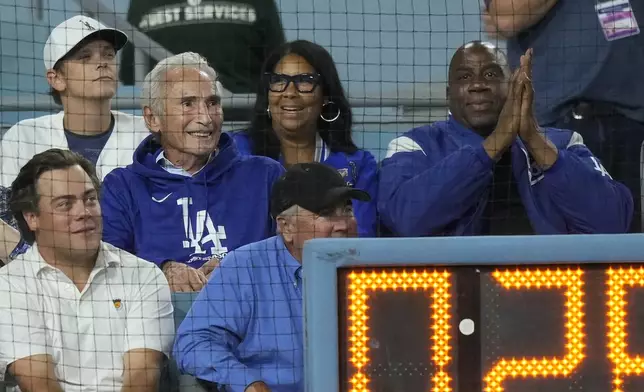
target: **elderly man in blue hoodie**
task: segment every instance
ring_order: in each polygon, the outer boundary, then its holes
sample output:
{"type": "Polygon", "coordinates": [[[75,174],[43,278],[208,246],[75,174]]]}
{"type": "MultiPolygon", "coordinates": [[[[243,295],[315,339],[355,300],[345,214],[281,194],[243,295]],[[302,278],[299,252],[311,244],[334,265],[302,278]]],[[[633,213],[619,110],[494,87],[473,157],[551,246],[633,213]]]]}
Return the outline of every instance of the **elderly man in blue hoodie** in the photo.
{"type": "Polygon", "coordinates": [[[279,163],[264,157],[241,156],[230,136],[221,132],[223,113],[217,88],[217,74],[199,54],[187,52],[164,59],[147,75],[142,88],[142,103],[145,121],[152,134],[135,150],[133,164],[113,171],[105,178],[101,202],[104,219],[104,240],[139,257],[155,263],[162,269],[173,291],[200,291],[209,275],[226,253],[239,247],[272,236],[275,231],[274,223],[270,216],[269,199],[272,183],[285,171],[279,163]]]}
{"type": "Polygon", "coordinates": [[[625,186],[613,180],[595,156],[586,148],[580,135],[569,130],[538,127],[533,110],[533,91],[531,78],[532,50],[528,50],[521,60],[521,66],[511,75],[504,54],[491,44],[475,41],[462,46],[452,58],[449,70],[448,98],[451,115],[448,120],[411,130],[390,143],[387,155],[381,165],[378,208],[384,224],[397,235],[411,237],[445,235],[486,235],[593,233],[622,233],[627,231],[633,214],[633,198],[625,186]]]}

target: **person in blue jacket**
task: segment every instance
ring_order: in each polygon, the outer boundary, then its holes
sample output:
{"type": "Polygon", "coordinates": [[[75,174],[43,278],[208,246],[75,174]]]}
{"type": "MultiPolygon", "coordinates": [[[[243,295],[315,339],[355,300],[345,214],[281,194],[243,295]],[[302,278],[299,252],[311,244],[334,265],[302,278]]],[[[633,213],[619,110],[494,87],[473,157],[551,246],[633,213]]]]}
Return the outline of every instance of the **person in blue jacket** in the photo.
{"type": "Polygon", "coordinates": [[[521,59],[521,65],[511,76],[504,53],[491,44],[475,41],[460,47],[452,58],[449,69],[448,97],[450,113],[448,120],[413,129],[392,141],[381,165],[378,207],[383,223],[398,236],[485,235],[592,233],[623,233],[628,230],[633,212],[633,197],[624,185],[613,180],[595,156],[586,148],[580,135],[565,129],[539,128],[533,112],[533,93],[531,77],[532,55],[530,48],[521,59]]]}
{"type": "Polygon", "coordinates": [[[147,76],[142,87],[142,103],[145,120],[152,134],[135,150],[133,164],[112,171],[104,180],[101,202],[104,218],[104,241],[154,263],[162,269],[173,291],[200,291],[209,275],[226,253],[244,245],[270,237],[275,234],[275,224],[270,215],[269,200],[272,184],[285,170],[279,163],[264,157],[241,156],[230,136],[221,133],[223,114],[217,89],[217,74],[200,55],[188,52],[167,58],[159,63],[147,76]]]}
{"type": "Polygon", "coordinates": [[[339,238],[356,237],[356,223],[350,200],[355,199],[368,201],[370,197],[367,192],[347,186],[345,180],[335,169],[325,164],[313,162],[293,165],[275,184],[271,196],[271,212],[277,222],[277,235],[230,252],[214,271],[212,277],[194,301],[190,310],[178,328],[173,350],[173,355],[180,371],[220,386],[215,390],[233,392],[301,392],[305,390],[304,367],[304,344],[302,254],[305,242],[315,238],[339,238]]]}
{"type": "Polygon", "coordinates": [[[300,40],[284,44],[268,56],[262,68],[262,80],[258,89],[253,120],[248,129],[232,133],[239,150],[243,153],[269,157],[279,161],[287,168],[295,163],[322,162],[336,168],[345,179],[348,185],[369,192],[372,202],[353,201],[360,236],[376,236],[376,224],[377,162],[370,152],[358,148],[352,139],[352,111],[343,89],[334,61],[326,49],[310,41],[300,40]]]}

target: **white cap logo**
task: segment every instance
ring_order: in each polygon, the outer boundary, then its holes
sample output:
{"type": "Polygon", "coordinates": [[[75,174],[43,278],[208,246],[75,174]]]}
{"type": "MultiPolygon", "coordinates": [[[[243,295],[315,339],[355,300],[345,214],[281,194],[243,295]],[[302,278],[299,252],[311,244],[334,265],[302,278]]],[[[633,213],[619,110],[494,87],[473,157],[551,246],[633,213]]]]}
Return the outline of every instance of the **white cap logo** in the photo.
{"type": "Polygon", "coordinates": [[[86,38],[91,35],[100,34],[113,43],[117,52],[124,46],[128,39],[127,35],[119,30],[102,25],[99,21],[93,19],[86,16],[78,15],[65,21],[54,28],[51,33],[45,44],[43,52],[43,58],[46,70],[52,69],[56,63],[86,38]]]}
{"type": "Polygon", "coordinates": [[[86,20],[82,20],[81,22],[85,27],[91,31],[95,31],[97,29],[94,26],[90,25],[88,21],[86,20]]]}

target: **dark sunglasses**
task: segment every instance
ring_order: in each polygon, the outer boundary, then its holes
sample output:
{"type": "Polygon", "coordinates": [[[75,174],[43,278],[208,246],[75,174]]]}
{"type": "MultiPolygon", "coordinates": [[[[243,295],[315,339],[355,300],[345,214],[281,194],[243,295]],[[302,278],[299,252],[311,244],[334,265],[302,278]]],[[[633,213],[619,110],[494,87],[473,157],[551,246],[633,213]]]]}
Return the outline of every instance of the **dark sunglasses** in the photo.
{"type": "Polygon", "coordinates": [[[292,82],[300,93],[312,93],[318,85],[320,80],[320,75],[308,73],[293,75],[287,75],[275,73],[265,73],[268,81],[269,90],[273,92],[284,92],[292,82]]]}

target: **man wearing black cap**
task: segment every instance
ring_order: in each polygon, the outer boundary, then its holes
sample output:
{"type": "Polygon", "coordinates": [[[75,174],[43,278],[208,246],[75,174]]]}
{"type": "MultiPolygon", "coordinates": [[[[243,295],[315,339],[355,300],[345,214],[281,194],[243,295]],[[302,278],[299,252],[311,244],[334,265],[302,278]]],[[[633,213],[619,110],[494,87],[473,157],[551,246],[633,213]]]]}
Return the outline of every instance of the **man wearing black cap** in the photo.
{"type": "Polygon", "coordinates": [[[274,183],[271,196],[271,212],[277,221],[277,236],[239,248],[226,256],[196,300],[177,332],[174,348],[174,356],[181,371],[199,379],[225,386],[232,392],[294,392],[304,390],[302,279],[301,275],[302,249],[305,241],[315,238],[344,237],[356,236],[357,227],[351,206],[351,199],[369,201],[370,197],[366,192],[346,186],[342,176],[334,169],[321,163],[295,164],[274,183]]]}

